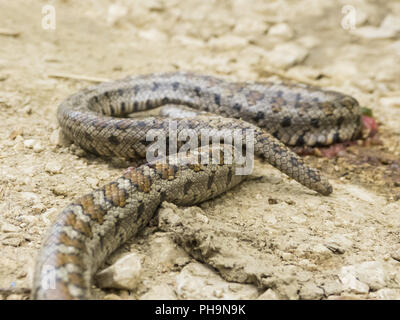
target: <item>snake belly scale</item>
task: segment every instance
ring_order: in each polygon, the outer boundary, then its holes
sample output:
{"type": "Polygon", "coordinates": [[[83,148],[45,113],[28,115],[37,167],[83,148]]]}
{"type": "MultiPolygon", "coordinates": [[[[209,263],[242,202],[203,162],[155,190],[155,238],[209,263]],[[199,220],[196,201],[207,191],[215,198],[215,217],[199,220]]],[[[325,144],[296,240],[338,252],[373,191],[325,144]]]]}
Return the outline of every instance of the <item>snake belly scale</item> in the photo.
{"type": "MultiPolygon", "coordinates": [[[[200,141],[203,130],[254,129],[254,153],[303,185],[324,195],[329,195],[332,191],[331,184],[317,170],[310,167],[285,145],[325,145],[357,138],[361,131],[361,112],[357,101],[352,97],[336,92],[299,84],[247,83],[234,83],[213,77],[185,72],[175,72],[131,77],[90,87],[70,96],[59,105],[57,116],[63,133],[76,144],[88,151],[105,157],[122,157],[126,159],[145,158],[147,145],[146,136],[150,129],[159,129],[167,135],[171,118],[151,117],[143,119],[126,118],[128,114],[171,104],[184,106],[218,115],[212,116],[201,114],[188,118],[178,119],[177,133],[189,128],[197,132],[200,141]]],[[[245,176],[235,175],[235,164],[220,163],[200,164],[190,164],[189,158],[196,158],[217,148],[199,149],[194,154],[179,153],[170,155],[163,161],[153,161],[128,171],[118,179],[74,201],[63,210],[49,230],[37,258],[32,289],[32,299],[89,299],[92,278],[107,256],[147,224],[163,200],[180,205],[193,205],[220,195],[244,180],[245,176]]]]}

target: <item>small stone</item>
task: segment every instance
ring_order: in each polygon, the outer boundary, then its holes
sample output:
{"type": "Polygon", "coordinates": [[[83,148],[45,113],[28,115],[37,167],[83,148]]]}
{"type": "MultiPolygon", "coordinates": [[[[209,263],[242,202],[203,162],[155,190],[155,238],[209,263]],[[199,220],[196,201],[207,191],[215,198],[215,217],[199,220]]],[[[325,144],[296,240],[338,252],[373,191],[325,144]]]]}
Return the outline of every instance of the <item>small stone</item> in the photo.
{"type": "Polygon", "coordinates": [[[166,42],[168,39],[167,35],[163,32],[153,28],[153,29],[142,30],[138,32],[139,37],[144,38],[142,39],[148,40],[154,42],[166,42]]]}
{"type": "Polygon", "coordinates": [[[32,192],[21,192],[20,194],[25,206],[31,206],[40,201],[40,199],[37,194],[36,194],[32,192]]]}
{"type": "Polygon", "coordinates": [[[386,16],[382,22],[380,28],[384,29],[385,30],[391,30],[396,33],[400,32],[400,17],[392,14],[390,14],[386,16]]]}
{"type": "Polygon", "coordinates": [[[359,27],[365,24],[368,20],[368,15],[365,11],[359,10],[357,7],[356,18],[356,27],[359,27]]]}
{"type": "Polygon", "coordinates": [[[351,248],[353,244],[353,241],[349,239],[344,235],[337,234],[327,239],[325,243],[324,244],[328,249],[335,253],[336,253],[340,254],[345,252],[346,250],[351,248]]]}
{"type": "Polygon", "coordinates": [[[173,240],[167,236],[162,235],[155,238],[151,240],[149,249],[152,262],[159,266],[170,268],[176,265],[181,266],[185,265],[190,261],[190,257],[188,255],[181,247],[177,246],[173,240]]]}
{"type": "Polygon", "coordinates": [[[303,269],[306,269],[315,268],[313,267],[317,266],[308,259],[302,259],[298,262],[299,266],[303,267],[303,269]]]}
{"type": "Polygon", "coordinates": [[[368,261],[356,265],[346,266],[342,268],[339,276],[342,283],[346,283],[349,287],[352,285],[357,287],[359,293],[366,293],[366,287],[372,288],[371,290],[375,291],[387,286],[390,279],[388,272],[387,272],[384,264],[378,261],[368,261]]]}
{"type": "Polygon", "coordinates": [[[32,107],[29,105],[25,105],[27,106],[23,107],[21,111],[23,111],[21,112],[28,115],[32,114],[32,107]]]}
{"type": "Polygon", "coordinates": [[[6,222],[2,222],[0,230],[4,233],[10,233],[14,232],[16,233],[20,232],[20,228],[11,224],[6,222]]]}
{"type": "Polygon", "coordinates": [[[368,293],[369,291],[369,286],[364,283],[358,280],[357,279],[354,275],[350,273],[345,269],[343,269],[347,267],[343,267],[341,273],[339,274],[339,278],[341,282],[343,285],[343,289],[349,291],[357,293],[368,293]]]}
{"type": "Polygon", "coordinates": [[[206,224],[209,223],[209,219],[206,215],[199,213],[201,212],[196,212],[196,219],[202,223],[206,224]]]}
{"type": "Polygon", "coordinates": [[[378,290],[386,286],[389,280],[389,276],[385,268],[384,264],[378,261],[368,261],[352,266],[348,267],[349,272],[353,273],[357,279],[366,284],[374,291],[378,290]]]}
{"type": "Polygon", "coordinates": [[[325,245],[327,249],[336,254],[343,254],[345,251],[346,250],[342,248],[336,244],[332,243],[331,244],[327,244],[325,245]]]}
{"type": "Polygon", "coordinates": [[[210,39],[208,43],[208,44],[211,48],[219,50],[232,49],[238,48],[245,47],[248,43],[247,39],[244,38],[231,35],[226,35],[224,36],[210,39]]]}
{"type": "Polygon", "coordinates": [[[320,286],[323,288],[325,295],[329,296],[334,295],[340,295],[340,294],[342,291],[342,287],[341,283],[337,280],[328,280],[320,286]]]}
{"type": "Polygon", "coordinates": [[[139,298],[139,300],[177,300],[177,297],[173,288],[173,287],[163,284],[161,285],[157,285],[153,287],[146,293],[139,298]]]}
{"type": "Polygon", "coordinates": [[[14,150],[20,152],[18,151],[23,151],[25,147],[24,144],[23,138],[21,136],[17,136],[15,139],[15,145],[13,147],[14,150]]]}
{"type": "Polygon", "coordinates": [[[47,210],[46,211],[46,212],[41,215],[41,219],[47,224],[49,224],[55,221],[58,214],[58,210],[55,208],[51,208],[47,210]]]}
{"type": "Polygon", "coordinates": [[[323,245],[324,244],[319,243],[309,249],[311,249],[311,252],[318,254],[321,257],[330,257],[332,254],[332,250],[323,245]]]}
{"type": "Polygon", "coordinates": [[[68,186],[64,184],[60,184],[52,188],[51,190],[55,195],[60,196],[67,196],[69,194],[69,190],[68,186]]]}
{"type": "Polygon", "coordinates": [[[111,26],[115,25],[119,20],[127,15],[128,11],[129,10],[125,7],[118,4],[113,4],[108,7],[107,17],[107,21],[106,19],[108,25],[111,26]]]}
{"type": "Polygon", "coordinates": [[[277,204],[278,202],[278,200],[274,198],[268,198],[268,203],[271,205],[277,204]]]}
{"type": "Polygon", "coordinates": [[[308,49],[311,49],[315,47],[320,44],[320,40],[316,37],[312,36],[305,36],[298,39],[297,40],[298,43],[304,47],[308,49]]]}
{"type": "Polygon", "coordinates": [[[99,179],[104,180],[108,180],[110,178],[110,174],[107,172],[99,172],[97,175],[99,179]]]}
{"type": "Polygon", "coordinates": [[[34,213],[36,215],[42,213],[46,208],[44,204],[40,202],[35,203],[31,208],[33,214],[34,213]]]}
{"type": "Polygon", "coordinates": [[[279,300],[279,296],[271,289],[269,289],[264,292],[264,293],[259,296],[258,296],[257,300],[279,300]]]}
{"type": "Polygon", "coordinates": [[[36,223],[36,222],[38,218],[36,216],[32,215],[25,215],[21,217],[21,221],[27,224],[28,225],[36,223]]]}
{"type": "Polygon", "coordinates": [[[247,284],[238,284],[233,288],[231,283],[226,281],[220,277],[220,275],[210,268],[199,263],[194,262],[185,266],[176,278],[176,293],[179,299],[235,299],[233,300],[242,299],[255,299],[258,295],[258,291],[255,286],[247,284]]]}
{"type": "Polygon", "coordinates": [[[400,248],[396,250],[392,253],[391,252],[391,257],[395,260],[400,262],[400,248]]]}
{"type": "Polygon", "coordinates": [[[347,61],[336,61],[338,62],[333,62],[329,64],[322,68],[322,73],[330,77],[333,77],[339,75],[343,78],[347,78],[352,79],[356,78],[360,71],[358,70],[358,66],[351,62],[347,61]]]}
{"type": "Polygon", "coordinates": [[[51,162],[46,163],[45,167],[45,171],[52,174],[57,174],[61,172],[62,166],[58,161],[49,161],[51,162]]]}
{"type": "Polygon", "coordinates": [[[95,178],[89,177],[88,178],[87,176],[86,181],[92,188],[97,188],[99,183],[99,180],[95,178]]]}
{"type": "Polygon", "coordinates": [[[36,142],[34,139],[26,139],[28,140],[24,140],[24,146],[27,148],[32,149],[36,142]]]}
{"type": "Polygon", "coordinates": [[[248,70],[246,71],[247,66],[259,63],[260,59],[264,58],[262,57],[267,57],[269,52],[266,50],[260,47],[253,45],[248,45],[240,51],[240,55],[241,59],[239,60],[237,65],[240,71],[241,69],[243,74],[242,77],[247,80],[250,74],[248,70]],[[245,58],[246,62],[246,63],[240,60],[245,58]]]}
{"type": "Polygon", "coordinates": [[[352,82],[355,86],[359,88],[365,92],[371,93],[376,90],[376,82],[368,78],[361,78],[353,81],[352,82]]]}
{"type": "Polygon", "coordinates": [[[97,284],[100,288],[114,288],[131,290],[135,290],[141,279],[142,270],[141,259],[136,253],[132,253],[127,255],[126,255],[118,260],[111,266],[99,272],[95,277],[97,284]]]}
{"type": "Polygon", "coordinates": [[[288,71],[288,76],[292,77],[299,80],[299,82],[305,82],[311,79],[317,80],[315,79],[317,79],[322,75],[321,70],[301,65],[300,65],[292,67],[288,71]]]}
{"type": "Polygon", "coordinates": [[[394,63],[396,63],[394,58],[390,59],[391,58],[387,58],[386,61],[386,66],[389,66],[379,69],[374,75],[374,79],[376,82],[377,90],[380,91],[382,90],[382,94],[384,94],[388,92],[387,88],[384,84],[379,82],[381,82],[392,81],[398,78],[398,70],[396,69],[391,69],[390,66],[394,63]]]}
{"type": "Polygon", "coordinates": [[[352,33],[351,34],[367,39],[388,39],[393,38],[395,37],[397,33],[398,32],[391,28],[384,28],[380,27],[378,28],[370,26],[365,26],[349,31],[352,33]]]}
{"type": "Polygon", "coordinates": [[[39,153],[43,151],[44,149],[44,148],[40,142],[36,142],[33,147],[34,152],[39,153]]]}
{"type": "Polygon", "coordinates": [[[13,140],[17,137],[22,135],[23,133],[23,132],[22,128],[17,128],[19,129],[12,130],[10,134],[9,135],[9,139],[13,140]]]}
{"type": "Polygon", "coordinates": [[[67,147],[71,145],[74,142],[68,138],[60,129],[54,131],[51,136],[52,142],[53,143],[59,146],[67,147]]]}
{"type": "Polygon", "coordinates": [[[294,37],[293,36],[294,34],[291,28],[285,23],[278,23],[280,24],[276,24],[271,27],[268,32],[268,37],[279,38],[277,39],[284,40],[289,40],[294,37]]]}
{"type": "Polygon", "coordinates": [[[1,240],[1,243],[6,246],[11,246],[16,247],[20,246],[23,241],[23,238],[19,236],[16,235],[15,237],[12,237],[1,240]]]}
{"type": "Polygon", "coordinates": [[[21,171],[25,176],[32,177],[37,174],[38,170],[38,167],[36,166],[26,166],[28,167],[23,167],[22,166],[21,171]]]}
{"type": "Polygon", "coordinates": [[[279,255],[281,255],[282,260],[287,261],[289,261],[293,259],[293,254],[288,252],[283,252],[279,255]]]}
{"type": "Polygon", "coordinates": [[[49,139],[51,144],[56,145],[58,145],[59,139],[59,134],[60,134],[59,130],[54,130],[51,134],[49,139]]]}
{"type": "Polygon", "coordinates": [[[307,220],[304,216],[298,215],[293,215],[295,216],[291,216],[290,219],[297,224],[301,224],[307,221],[307,220]]]}
{"type": "Polygon", "coordinates": [[[280,68],[287,68],[303,61],[304,61],[308,54],[308,50],[301,46],[293,43],[286,43],[278,45],[264,57],[267,63],[275,67],[280,68]]]}
{"type": "Polygon", "coordinates": [[[186,36],[182,35],[175,35],[171,40],[185,46],[192,47],[190,48],[197,47],[204,47],[205,45],[205,44],[202,40],[191,37],[186,36]]]}
{"type": "Polygon", "coordinates": [[[381,104],[386,107],[400,107],[400,96],[397,96],[393,97],[389,97],[381,98],[380,101],[381,104]]]}
{"type": "Polygon", "coordinates": [[[384,288],[372,293],[371,296],[378,299],[383,300],[400,300],[400,289],[384,288]]]}
{"type": "Polygon", "coordinates": [[[243,36],[247,36],[251,38],[255,38],[266,33],[269,27],[266,23],[260,20],[250,19],[252,18],[243,17],[243,18],[238,20],[235,24],[235,26],[233,32],[236,34],[243,36]]]}
{"type": "Polygon", "coordinates": [[[307,282],[301,286],[300,293],[299,292],[300,299],[305,300],[319,300],[323,298],[324,296],[324,290],[315,284],[311,282],[307,282]]]}
{"type": "Polygon", "coordinates": [[[132,296],[131,293],[127,290],[120,290],[119,294],[121,299],[124,300],[135,300],[137,299],[133,298],[133,294],[132,296]]]}

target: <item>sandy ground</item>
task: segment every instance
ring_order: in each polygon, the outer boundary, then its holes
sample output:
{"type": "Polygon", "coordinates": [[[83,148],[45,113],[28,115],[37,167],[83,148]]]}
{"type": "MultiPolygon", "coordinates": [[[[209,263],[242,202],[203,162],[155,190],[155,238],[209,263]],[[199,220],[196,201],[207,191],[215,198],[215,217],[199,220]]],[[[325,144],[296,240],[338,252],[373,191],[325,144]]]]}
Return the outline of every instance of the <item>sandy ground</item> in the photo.
{"type": "MultiPolygon", "coordinates": [[[[379,139],[372,143],[359,143],[331,159],[309,156],[305,159],[328,176],[334,187],[334,193],[328,197],[318,196],[267,165],[257,161],[253,178],[217,199],[192,208],[178,208],[168,203],[139,237],[130,241],[107,261],[107,266],[127,255],[138,262],[132,275],[137,280],[131,290],[95,289],[97,298],[114,299],[349,299],[400,299],[400,125],[400,3],[396,1],[177,1],[69,1],[0,1],[0,288],[30,288],[34,261],[44,234],[60,210],[73,199],[119,176],[122,169],[86,153],[73,145],[68,147],[60,145],[58,126],[55,116],[57,105],[70,94],[102,79],[117,79],[127,75],[176,70],[190,70],[240,81],[295,79],[351,94],[372,111],[379,124],[379,139]],[[56,9],[56,30],[42,28],[43,6],[49,3],[56,9]],[[355,30],[349,31],[353,9],[356,13],[355,30]]],[[[2,292],[0,299],[27,299],[27,294],[2,292]]]]}

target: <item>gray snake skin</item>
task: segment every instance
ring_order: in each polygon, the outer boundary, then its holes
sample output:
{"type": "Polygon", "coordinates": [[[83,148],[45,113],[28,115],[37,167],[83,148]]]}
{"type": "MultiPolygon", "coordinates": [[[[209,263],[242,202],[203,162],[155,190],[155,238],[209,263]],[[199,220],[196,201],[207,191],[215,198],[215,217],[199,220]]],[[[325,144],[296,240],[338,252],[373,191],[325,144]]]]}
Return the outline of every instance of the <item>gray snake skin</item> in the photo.
{"type": "MultiPolygon", "coordinates": [[[[157,129],[167,135],[171,119],[163,117],[151,117],[142,119],[126,118],[129,114],[166,105],[181,105],[221,116],[198,114],[192,117],[179,119],[177,126],[178,134],[189,128],[197,133],[199,142],[204,131],[221,130],[254,130],[254,153],[303,185],[324,195],[329,195],[332,191],[331,185],[317,170],[307,166],[302,159],[284,145],[325,145],[357,138],[361,130],[361,112],[357,101],[352,97],[335,92],[298,84],[294,85],[265,83],[261,84],[231,83],[214,77],[181,72],[132,77],[87,88],[69,97],[59,106],[57,115],[63,133],[75,143],[90,152],[103,156],[130,159],[145,158],[149,142],[145,139],[150,130],[157,129]]],[[[188,161],[197,160],[204,154],[217,151],[223,159],[225,148],[206,146],[189,155],[185,153],[172,154],[160,160],[151,161],[127,172],[116,180],[76,200],[64,209],[50,229],[37,258],[32,293],[33,299],[89,299],[92,278],[107,256],[147,224],[162,201],[169,201],[179,205],[193,205],[212,198],[235,186],[247,177],[235,173],[236,165],[222,162],[202,164],[188,161]]]]}

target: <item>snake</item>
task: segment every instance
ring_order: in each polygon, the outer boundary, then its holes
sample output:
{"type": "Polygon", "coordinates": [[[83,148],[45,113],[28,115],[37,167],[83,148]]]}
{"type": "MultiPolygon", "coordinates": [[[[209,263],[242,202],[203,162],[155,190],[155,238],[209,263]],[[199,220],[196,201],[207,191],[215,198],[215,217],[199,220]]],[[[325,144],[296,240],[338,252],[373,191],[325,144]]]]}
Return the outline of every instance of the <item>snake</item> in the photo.
{"type": "MultiPolygon", "coordinates": [[[[81,90],[65,99],[58,107],[57,116],[63,135],[88,152],[105,158],[146,159],[147,151],[152,144],[148,137],[151,130],[157,130],[165,136],[164,142],[170,147],[174,142],[169,129],[173,120],[176,124],[175,132],[179,135],[189,131],[196,134],[200,143],[206,131],[210,135],[223,131],[245,133],[251,131],[253,135],[253,152],[257,156],[308,188],[328,196],[332,191],[332,185],[319,171],[307,165],[303,159],[287,146],[323,146],[359,138],[362,127],[360,106],[355,98],[345,94],[299,83],[239,83],[207,75],[180,71],[132,76],[122,79],[98,84],[81,90]],[[195,111],[192,115],[173,118],[166,116],[132,117],[135,113],[163,106],[183,106],[195,111]]],[[[245,180],[247,175],[237,174],[236,170],[239,165],[234,161],[225,161],[226,148],[205,142],[190,152],[182,152],[176,149],[128,170],[117,179],[75,200],[61,211],[47,232],[36,260],[31,297],[35,299],[90,299],[94,275],[109,255],[148,224],[162,202],[166,201],[185,206],[195,205],[220,195],[245,180]],[[198,159],[216,152],[221,157],[215,161],[203,162],[198,159]]],[[[239,138],[239,145],[245,150],[247,141],[239,138]]],[[[187,140],[178,142],[178,147],[184,146],[187,140]]]]}

